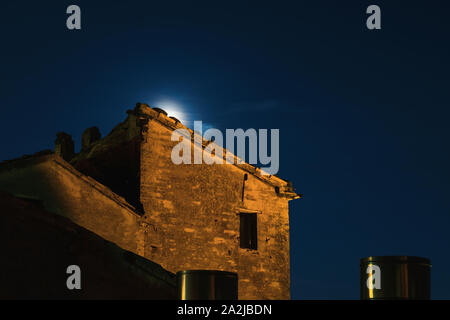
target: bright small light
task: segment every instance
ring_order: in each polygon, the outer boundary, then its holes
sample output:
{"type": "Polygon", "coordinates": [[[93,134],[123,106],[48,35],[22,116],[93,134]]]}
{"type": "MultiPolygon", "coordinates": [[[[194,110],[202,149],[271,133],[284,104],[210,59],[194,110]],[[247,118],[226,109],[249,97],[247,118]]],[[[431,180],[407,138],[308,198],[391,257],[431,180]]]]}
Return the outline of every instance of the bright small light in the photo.
{"type": "Polygon", "coordinates": [[[188,121],[189,120],[186,114],[181,107],[181,106],[174,102],[165,100],[157,103],[154,105],[166,111],[168,115],[176,118],[182,122],[183,123],[188,121]]]}

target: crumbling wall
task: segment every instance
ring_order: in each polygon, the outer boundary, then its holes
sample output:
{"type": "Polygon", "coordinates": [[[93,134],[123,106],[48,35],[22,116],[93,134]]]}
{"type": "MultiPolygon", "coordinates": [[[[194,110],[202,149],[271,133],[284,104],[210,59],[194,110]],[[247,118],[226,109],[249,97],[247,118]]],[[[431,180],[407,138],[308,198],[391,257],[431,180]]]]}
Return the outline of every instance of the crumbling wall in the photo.
{"type": "Polygon", "coordinates": [[[126,120],[118,125],[104,138],[100,140],[100,133],[95,127],[86,129],[83,135],[82,142],[83,144],[81,152],[74,157],[70,162],[76,169],[84,174],[89,176],[111,189],[115,193],[121,196],[141,213],[142,209],[139,199],[140,175],[140,129],[136,121],[138,120],[131,112],[126,120]]]}
{"type": "Polygon", "coordinates": [[[81,150],[84,151],[89,150],[92,145],[97,141],[101,139],[101,134],[98,128],[99,127],[92,127],[88,128],[83,132],[81,142],[82,143],[81,150]]]}
{"type": "Polygon", "coordinates": [[[68,134],[64,132],[57,132],[57,137],[55,141],[55,154],[61,156],[64,160],[69,161],[73,158],[74,154],[74,143],[72,137],[68,134]]]}

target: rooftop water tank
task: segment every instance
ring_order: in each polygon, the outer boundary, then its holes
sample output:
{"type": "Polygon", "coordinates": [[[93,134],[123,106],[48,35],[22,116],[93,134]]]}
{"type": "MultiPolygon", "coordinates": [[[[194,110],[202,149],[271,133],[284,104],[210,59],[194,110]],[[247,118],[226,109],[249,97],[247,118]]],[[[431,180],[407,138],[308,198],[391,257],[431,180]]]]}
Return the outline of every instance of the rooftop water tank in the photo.
{"type": "Polygon", "coordinates": [[[431,264],[429,259],[420,257],[408,256],[372,256],[360,259],[360,296],[361,300],[379,300],[402,299],[417,299],[426,300],[430,299],[430,274],[431,264]]]}
{"type": "Polygon", "coordinates": [[[238,277],[237,273],[223,271],[209,270],[186,270],[177,272],[177,277],[178,299],[183,300],[238,300],[238,277]]]}

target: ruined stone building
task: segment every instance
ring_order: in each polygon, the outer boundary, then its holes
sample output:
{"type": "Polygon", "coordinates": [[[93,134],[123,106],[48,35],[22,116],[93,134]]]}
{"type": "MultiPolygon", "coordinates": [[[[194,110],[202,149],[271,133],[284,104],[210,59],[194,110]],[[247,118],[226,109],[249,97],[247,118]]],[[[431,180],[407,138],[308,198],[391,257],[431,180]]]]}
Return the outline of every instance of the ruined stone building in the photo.
{"type": "MultiPolygon", "coordinates": [[[[125,249],[154,262],[171,272],[189,269],[210,269],[237,272],[239,279],[239,299],[290,299],[289,220],[289,200],[300,198],[289,182],[276,176],[262,175],[261,170],[248,164],[176,165],[171,161],[171,150],[176,143],[170,139],[174,129],[186,127],[176,119],[168,116],[163,110],[138,103],[133,110],[127,111],[127,118],[102,139],[97,128],[89,128],[83,133],[81,151],[75,155],[71,135],[58,133],[55,145],[55,152],[45,152],[32,156],[4,162],[0,166],[0,189],[18,197],[40,200],[48,211],[68,218],[76,224],[85,228],[125,249]]],[[[208,142],[204,140],[203,147],[192,143],[192,148],[204,148],[208,142]]]]}

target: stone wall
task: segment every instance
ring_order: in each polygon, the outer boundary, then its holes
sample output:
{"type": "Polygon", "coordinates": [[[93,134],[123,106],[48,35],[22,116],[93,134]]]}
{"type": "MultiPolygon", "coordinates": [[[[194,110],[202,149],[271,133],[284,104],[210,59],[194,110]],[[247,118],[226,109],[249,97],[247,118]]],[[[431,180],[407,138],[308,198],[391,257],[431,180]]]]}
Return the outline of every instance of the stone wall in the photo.
{"type": "Polygon", "coordinates": [[[276,195],[275,188],[257,179],[256,177],[249,175],[245,184],[244,201],[244,208],[257,211],[258,223],[258,250],[239,249],[239,282],[240,290],[246,293],[246,298],[251,299],[290,299],[290,266],[289,243],[289,216],[288,199],[276,195]]]}
{"type": "Polygon", "coordinates": [[[289,234],[288,199],[277,194],[275,187],[248,173],[237,166],[228,164],[174,165],[171,160],[171,149],[177,142],[171,141],[172,129],[159,121],[150,119],[144,131],[141,149],[141,202],[144,208],[146,225],[146,238],[145,257],[159,263],[171,272],[187,269],[212,269],[239,272],[239,299],[290,299],[289,268],[289,234]],[[240,212],[256,212],[258,219],[258,250],[241,249],[239,241],[240,221],[240,212]],[[248,178],[244,188],[244,201],[241,200],[245,174],[248,178]]]}

